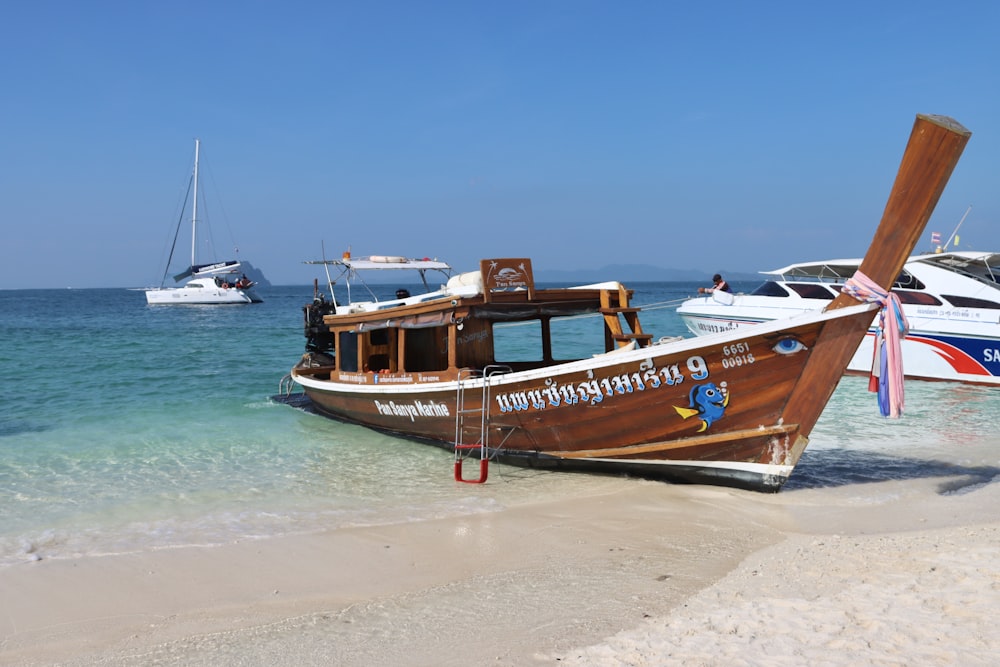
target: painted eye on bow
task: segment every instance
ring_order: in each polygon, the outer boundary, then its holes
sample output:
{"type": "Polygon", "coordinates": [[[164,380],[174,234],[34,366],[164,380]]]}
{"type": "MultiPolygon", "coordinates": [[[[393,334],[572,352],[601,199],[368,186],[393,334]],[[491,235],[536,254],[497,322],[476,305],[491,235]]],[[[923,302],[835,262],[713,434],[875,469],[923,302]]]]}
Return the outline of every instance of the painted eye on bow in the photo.
{"type": "Polygon", "coordinates": [[[771,348],[777,353],[785,355],[793,354],[806,349],[806,346],[795,338],[788,337],[780,340],[771,348]]]}

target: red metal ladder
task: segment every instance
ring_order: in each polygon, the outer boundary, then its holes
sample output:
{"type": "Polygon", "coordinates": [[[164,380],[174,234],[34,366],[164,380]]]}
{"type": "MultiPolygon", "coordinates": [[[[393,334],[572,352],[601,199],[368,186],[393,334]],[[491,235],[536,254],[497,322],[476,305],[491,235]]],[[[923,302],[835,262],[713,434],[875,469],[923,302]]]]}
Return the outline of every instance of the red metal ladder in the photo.
{"type": "Polygon", "coordinates": [[[497,374],[511,372],[508,366],[490,365],[482,371],[471,369],[460,369],[456,392],[456,421],[454,447],[455,458],[454,463],[454,479],[458,482],[474,484],[481,484],[487,482],[490,452],[489,441],[490,425],[491,377],[497,374]],[[467,407],[466,398],[467,381],[482,378],[482,395],[478,406],[467,407]],[[463,474],[463,463],[467,458],[472,458],[477,450],[479,454],[479,478],[465,478],[463,474]],[[478,424],[466,424],[466,417],[478,417],[478,424]],[[471,442],[466,439],[470,435],[475,437],[471,442]]]}

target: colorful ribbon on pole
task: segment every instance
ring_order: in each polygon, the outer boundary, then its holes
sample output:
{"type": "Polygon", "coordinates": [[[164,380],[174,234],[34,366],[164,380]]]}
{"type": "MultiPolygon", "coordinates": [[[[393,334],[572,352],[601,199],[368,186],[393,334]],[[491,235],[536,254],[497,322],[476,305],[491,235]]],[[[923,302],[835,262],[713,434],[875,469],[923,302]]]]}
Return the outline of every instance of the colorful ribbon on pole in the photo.
{"type": "Polygon", "coordinates": [[[897,295],[886,291],[860,271],[856,271],[853,277],[847,280],[841,291],[860,301],[879,304],[881,308],[874,349],[872,369],[869,384],[869,390],[878,394],[878,403],[881,415],[896,419],[902,414],[904,405],[903,366],[901,351],[901,341],[908,333],[908,323],[897,295]]]}

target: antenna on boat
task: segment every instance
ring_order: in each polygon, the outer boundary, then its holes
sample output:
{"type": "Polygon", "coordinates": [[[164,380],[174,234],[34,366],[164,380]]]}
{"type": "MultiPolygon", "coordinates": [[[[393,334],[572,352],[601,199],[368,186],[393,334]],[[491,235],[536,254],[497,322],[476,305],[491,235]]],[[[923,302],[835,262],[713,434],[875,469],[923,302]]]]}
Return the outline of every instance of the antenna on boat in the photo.
{"type": "Polygon", "coordinates": [[[971,211],[973,205],[969,205],[966,211],[961,218],[951,235],[943,246],[943,250],[947,250],[953,239],[957,242],[957,233],[959,229],[964,222],[968,215],[971,211]]]}
{"type": "Polygon", "coordinates": [[[333,284],[329,269],[329,263],[326,259],[325,252],[325,242],[321,240],[321,251],[324,269],[326,273],[328,289],[331,303],[335,306],[337,306],[336,298],[334,293],[333,284]]]}

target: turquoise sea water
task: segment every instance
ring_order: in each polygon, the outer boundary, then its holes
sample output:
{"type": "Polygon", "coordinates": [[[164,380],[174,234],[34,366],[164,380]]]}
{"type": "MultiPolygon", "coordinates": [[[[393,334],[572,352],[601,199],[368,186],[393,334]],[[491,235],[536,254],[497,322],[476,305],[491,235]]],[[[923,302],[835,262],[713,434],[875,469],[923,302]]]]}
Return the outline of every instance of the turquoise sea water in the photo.
{"type": "MultiPolygon", "coordinates": [[[[251,306],[147,306],[142,292],[118,289],[0,291],[0,567],[43,558],[62,558],[258,538],[284,534],[491,511],[530,501],[592,493],[642,481],[491,466],[490,481],[481,487],[454,483],[448,452],[327,420],[270,400],[302,351],[301,306],[312,299],[311,286],[262,289],[264,303],[251,306]]],[[[862,378],[844,378],[814,433],[809,450],[782,494],[819,486],[853,486],[863,495],[866,483],[880,479],[945,478],[956,489],[993,480],[1000,465],[1000,442],[994,418],[1000,405],[999,390],[940,383],[907,383],[907,413],[901,421],[882,420],[862,378]]],[[[657,336],[685,334],[672,306],[696,290],[696,283],[636,283],[635,303],[654,307],[644,312],[644,328],[657,336]]]]}

